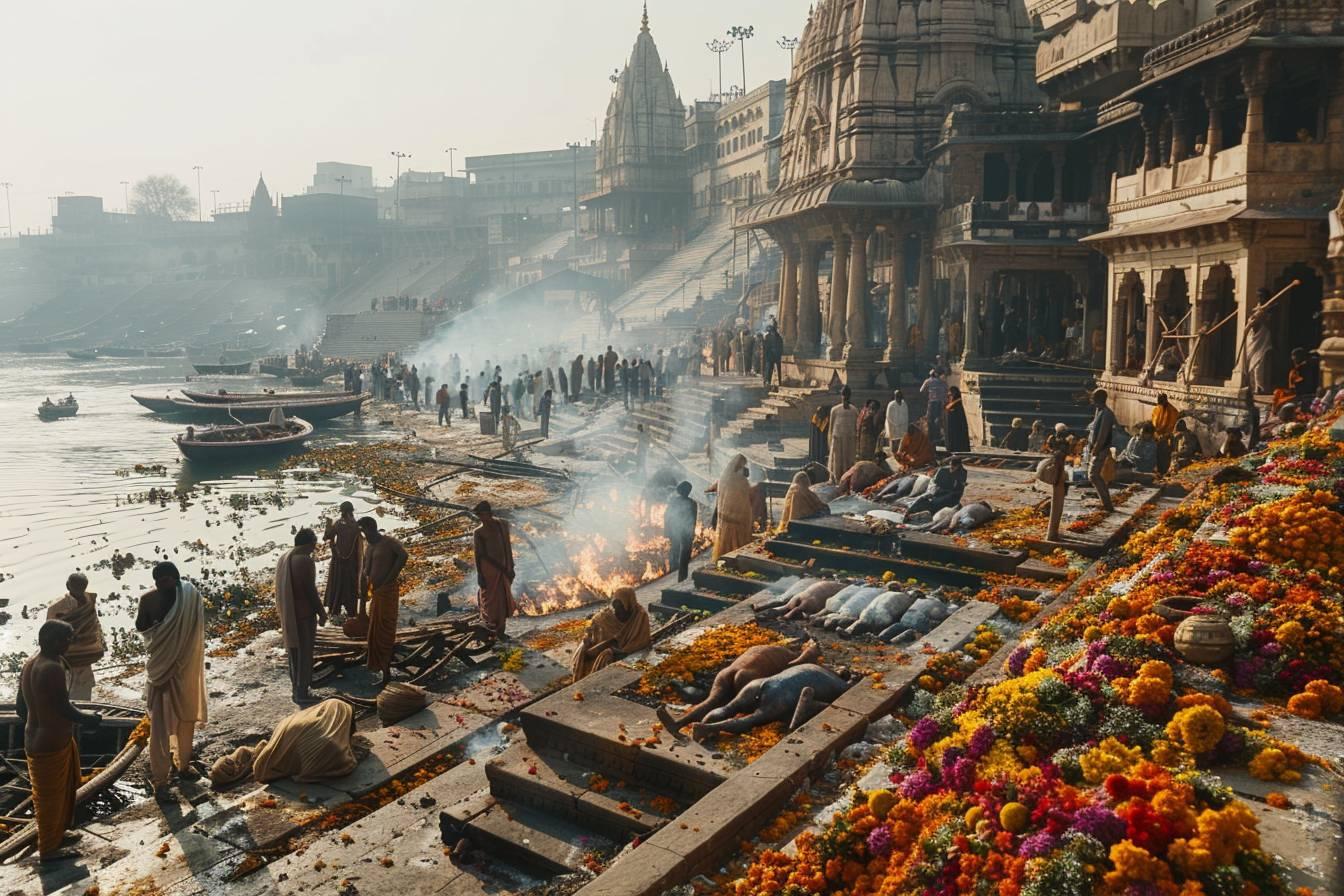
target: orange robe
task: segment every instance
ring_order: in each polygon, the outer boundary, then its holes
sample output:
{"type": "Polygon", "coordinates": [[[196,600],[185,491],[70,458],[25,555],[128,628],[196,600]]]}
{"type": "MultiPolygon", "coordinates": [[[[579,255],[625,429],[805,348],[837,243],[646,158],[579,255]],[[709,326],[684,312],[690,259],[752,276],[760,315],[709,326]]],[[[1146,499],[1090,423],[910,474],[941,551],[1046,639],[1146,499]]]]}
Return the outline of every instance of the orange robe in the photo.
{"type": "Polygon", "coordinates": [[[399,605],[399,577],[380,588],[373,588],[368,608],[369,624],[367,639],[367,667],[378,672],[385,672],[389,670],[395,647],[399,605]]]}
{"type": "Polygon", "coordinates": [[[76,793],[81,779],[81,763],[77,742],[72,737],[66,747],[53,753],[27,755],[27,762],[32,788],[32,796],[38,827],[38,846],[40,855],[47,855],[58,850],[73,819],[76,793]]]}
{"type": "Polygon", "coordinates": [[[504,520],[492,519],[481,523],[474,534],[474,547],[478,577],[478,609],[483,623],[498,636],[504,635],[507,619],[518,611],[511,591],[515,573],[509,526],[504,520]]]}

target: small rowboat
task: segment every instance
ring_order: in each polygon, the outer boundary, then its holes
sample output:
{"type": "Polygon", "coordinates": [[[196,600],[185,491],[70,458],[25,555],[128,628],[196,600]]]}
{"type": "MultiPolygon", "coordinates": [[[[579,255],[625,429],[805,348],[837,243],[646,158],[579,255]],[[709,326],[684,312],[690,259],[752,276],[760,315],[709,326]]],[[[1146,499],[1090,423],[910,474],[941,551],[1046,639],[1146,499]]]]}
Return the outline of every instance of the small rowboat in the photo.
{"type": "Polygon", "coordinates": [[[54,404],[46,402],[38,407],[38,417],[47,421],[65,418],[72,418],[78,413],[79,407],[78,402],[71,397],[54,404]]]}
{"type": "Polygon", "coordinates": [[[260,423],[268,420],[272,409],[280,408],[286,417],[300,416],[309,421],[318,422],[355,413],[370,396],[366,394],[354,395],[342,393],[333,398],[305,400],[262,400],[232,404],[195,402],[185,399],[169,399],[173,409],[161,412],[181,416],[194,422],[213,423],[224,425],[235,423],[260,423]]]}
{"type": "Polygon", "coordinates": [[[251,370],[252,362],[247,360],[246,362],[236,363],[213,364],[192,362],[193,369],[200,375],[245,375],[251,370]]]}
{"type": "Polygon", "coordinates": [[[261,401],[267,402],[323,400],[342,397],[353,397],[353,393],[319,392],[314,391],[296,392],[277,392],[243,393],[222,391],[218,392],[203,392],[184,389],[181,394],[189,400],[205,404],[226,404],[247,403],[261,401]]]}
{"type": "Polygon", "coordinates": [[[184,457],[196,461],[236,461],[300,450],[313,433],[313,424],[295,417],[286,418],[284,426],[277,426],[267,423],[212,427],[201,431],[194,431],[190,426],[185,434],[173,438],[184,457]]]}
{"type": "Polygon", "coordinates": [[[66,352],[71,359],[82,361],[91,361],[99,359],[101,356],[99,349],[71,349],[66,352]]]}
{"type": "MultiPolygon", "coordinates": [[[[148,740],[148,722],[141,710],[116,705],[79,702],[75,705],[82,711],[101,713],[104,723],[96,729],[77,728],[77,738],[83,772],[90,776],[77,790],[76,803],[83,803],[105,790],[119,779],[140,755],[148,740]]],[[[13,704],[0,705],[0,739],[6,761],[0,768],[0,815],[15,819],[32,818],[33,810],[24,755],[24,722],[18,718],[13,704]]],[[[30,822],[7,834],[0,827],[0,861],[5,861],[37,841],[36,824],[30,822]]]]}

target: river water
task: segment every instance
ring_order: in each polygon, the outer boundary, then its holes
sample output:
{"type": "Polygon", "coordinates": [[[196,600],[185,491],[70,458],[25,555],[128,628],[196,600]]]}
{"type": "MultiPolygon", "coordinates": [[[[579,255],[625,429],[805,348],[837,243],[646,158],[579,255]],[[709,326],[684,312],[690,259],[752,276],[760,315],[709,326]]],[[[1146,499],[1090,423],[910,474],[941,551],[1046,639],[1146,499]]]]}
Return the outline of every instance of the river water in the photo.
{"type": "MultiPolygon", "coordinates": [[[[63,355],[0,354],[0,369],[8,371],[8,386],[0,392],[0,609],[11,617],[0,625],[0,654],[31,653],[46,605],[63,595],[68,574],[81,570],[90,577],[90,590],[99,595],[105,629],[130,628],[138,595],[152,586],[147,563],[155,559],[172,559],[187,578],[209,567],[216,575],[230,567],[260,572],[272,567],[281,548],[292,544],[292,531],[303,525],[318,527],[343,499],[352,501],[358,514],[377,513],[386,529],[405,523],[376,495],[357,482],[337,477],[258,477],[256,469],[202,468],[182,458],[171,439],[185,425],[152,415],[129,397],[132,390],[156,394],[184,386],[205,391],[220,387],[235,391],[286,388],[288,384],[270,377],[195,377],[185,359],[109,359],[83,363],[63,355]],[[72,392],[81,405],[76,418],[44,422],[37,415],[37,406],[49,395],[53,401],[72,392]],[[134,554],[136,561],[117,579],[110,567],[114,552],[134,554]],[[150,489],[167,490],[167,500],[152,503],[145,498],[150,489]],[[180,502],[173,493],[189,490],[190,499],[180,502]]],[[[366,417],[350,416],[321,425],[310,447],[386,439],[387,433],[366,417]]]]}

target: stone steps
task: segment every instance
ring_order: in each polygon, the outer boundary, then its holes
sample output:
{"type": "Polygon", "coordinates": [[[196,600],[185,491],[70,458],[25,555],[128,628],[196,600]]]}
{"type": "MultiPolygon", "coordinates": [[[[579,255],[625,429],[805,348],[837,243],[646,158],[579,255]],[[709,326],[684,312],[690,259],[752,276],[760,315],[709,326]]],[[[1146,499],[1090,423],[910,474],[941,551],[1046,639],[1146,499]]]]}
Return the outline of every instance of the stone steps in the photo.
{"type": "Polygon", "coordinates": [[[546,875],[562,874],[582,870],[586,852],[612,846],[593,836],[591,829],[567,820],[560,816],[522,803],[496,799],[488,809],[467,823],[466,832],[474,845],[494,856],[506,856],[510,863],[546,875]]]}

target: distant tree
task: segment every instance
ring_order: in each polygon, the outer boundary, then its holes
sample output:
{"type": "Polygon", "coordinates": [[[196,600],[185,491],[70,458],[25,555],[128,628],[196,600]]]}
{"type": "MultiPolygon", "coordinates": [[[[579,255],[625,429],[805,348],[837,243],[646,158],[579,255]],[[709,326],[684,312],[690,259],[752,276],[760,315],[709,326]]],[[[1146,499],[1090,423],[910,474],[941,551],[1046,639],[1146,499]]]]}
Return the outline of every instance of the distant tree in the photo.
{"type": "Polygon", "coordinates": [[[197,203],[187,185],[173,175],[150,175],[133,185],[131,207],[135,214],[171,220],[189,219],[196,211],[197,203]]]}

